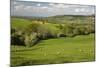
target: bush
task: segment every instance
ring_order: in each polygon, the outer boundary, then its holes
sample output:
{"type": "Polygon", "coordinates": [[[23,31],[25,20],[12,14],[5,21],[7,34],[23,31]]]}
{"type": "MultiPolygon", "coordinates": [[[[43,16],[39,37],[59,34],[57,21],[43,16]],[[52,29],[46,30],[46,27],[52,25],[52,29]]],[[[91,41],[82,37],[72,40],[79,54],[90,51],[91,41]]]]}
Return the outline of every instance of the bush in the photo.
{"type": "Polygon", "coordinates": [[[69,37],[70,37],[74,36],[73,32],[74,28],[74,25],[70,23],[66,23],[68,24],[65,24],[62,30],[63,34],[69,37]]]}
{"type": "Polygon", "coordinates": [[[24,42],[26,46],[33,46],[34,45],[39,41],[35,33],[34,34],[26,35],[25,34],[25,38],[24,42]]]}
{"type": "Polygon", "coordinates": [[[16,31],[16,29],[12,28],[11,29],[11,34],[14,34],[16,31]]]}
{"type": "Polygon", "coordinates": [[[51,38],[56,38],[58,33],[58,30],[55,26],[46,24],[33,23],[31,24],[23,31],[26,32],[25,39],[24,43],[25,41],[25,45],[26,45],[30,46],[35,44],[41,40],[51,38]]]}
{"type": "Polygon", "coordinates": [[[33,23],[29,25],[25,28],[24,32],[28,34],[35,32],[38,33],[38,32],[40,28],[40,24],[36,23],[33,23]]]}
{"type": "Polygon", "coordinates": [[[68,23],[64,25],[62,29],[63,34],[60,35],[66,35],[68,37],[72,37],[78,35],[86,35],[91,33],[95,33],[95,29],[94,24],[90,23],[68,23]]]}
{"type": "Polygon", "coordinates": [[[14,45],[25,45],[24,42],[24,36],[20,34],[19,35],[17,31],[15,34],[14,32],[11,36],[11,44],[14,45]]]}

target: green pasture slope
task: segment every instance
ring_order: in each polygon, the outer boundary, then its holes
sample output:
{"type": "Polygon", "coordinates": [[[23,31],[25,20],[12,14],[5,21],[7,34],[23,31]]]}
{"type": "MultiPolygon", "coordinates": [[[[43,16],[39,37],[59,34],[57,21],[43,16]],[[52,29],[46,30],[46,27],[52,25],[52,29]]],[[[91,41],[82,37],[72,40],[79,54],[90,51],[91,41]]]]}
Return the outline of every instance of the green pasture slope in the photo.
{"type": "Polygon", "coordinates": [[[16,29],[21,30],[22,28],[22,30],[30,24],[32,23],[29,21],[30,20],[19,18],[11,18],[11,27],[16,29]]]}
{"type": "Polygon", "coordinates": [[[70,37],[62,38],[53,39],[43,40],[39,43],[36,45],[32,47],[18,46],[11,46],[11,65],[13,66],[20,65],[24,66],[22,65],[32,65],[47,64],[62,63],[67,63],[78,62],[93,61],[95,60],[95,45],[94,34],[91,34],[87,35],[81,35],[71,38],[70,37]]]}
{"type": "MultiPolygon", "coordinates": [[[[11,27],[16,29],[19,30],[24,30],[28,25],[32,24],[32,21],[28,19],[18,18],[13,18],[12,16],[11,21],[11,27]]],[[[50,23],[46,24],[43,25],[46,25],[48,27],[52,27],[53,29],[59,24],[55,24],[50,23]]]]}

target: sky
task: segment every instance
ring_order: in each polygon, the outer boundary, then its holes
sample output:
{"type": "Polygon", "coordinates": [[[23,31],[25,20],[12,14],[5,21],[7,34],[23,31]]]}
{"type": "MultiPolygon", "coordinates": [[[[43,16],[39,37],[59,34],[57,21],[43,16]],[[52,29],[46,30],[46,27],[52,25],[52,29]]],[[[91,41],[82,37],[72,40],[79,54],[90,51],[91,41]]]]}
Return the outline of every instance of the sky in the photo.
{"type": "Polygon", "coordinates": [[[30,16],[41,17],[45,17],[59,15],[90,15],[95,14],[95,6],[93,4],[85,5],[74,4],[60,3],[47,2],[43,2],[29,1],[25,1],[11,0],[11,16],[30,16]]]}
{"type": "Polygon", "coordinates": [[[52,2],[61,3],[65,3],[78,4],[91,5],[95,5],[96,4],[96,0],[20,0],[23,1],[38,1],[42,2],[40,1],[45,2],[52,2]]]}

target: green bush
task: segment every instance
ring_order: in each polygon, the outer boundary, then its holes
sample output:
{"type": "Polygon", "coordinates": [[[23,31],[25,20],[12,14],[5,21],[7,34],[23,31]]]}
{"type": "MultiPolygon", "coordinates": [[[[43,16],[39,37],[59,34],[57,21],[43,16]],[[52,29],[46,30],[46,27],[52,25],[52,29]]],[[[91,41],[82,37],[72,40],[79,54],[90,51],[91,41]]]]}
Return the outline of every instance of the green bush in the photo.
{"type": "Polygon", "coordinates": [[[23,34],[20,33],[22,32],[18,32],[18,31],[14,33],[11,35],[11,44],[14,45],[25,45],[24,42],[24,38],[23,34]]]}
{"type": "Polygon", "coordinates": [[[58,30],[55,26],[47,24],[45,24],[33,23],[29,25],[24,31],[26,33],[25,38],[25,42],[24,40],[25,44],[26,45],[30,46],[35,44],[39,41],[45,39],[52,38],[56,38],[58,33],[58,30]]]}
{"type": "Polygon", "coordinates": [[[62,30],[63,34],[69,37],[70,37],[74,36],[73,32],[74,28],[75,28],[73,24],[69,23],[65,24],[62,30]]]}
{"type": "Polygon", "coordinates": [[[28,35],[25,35],[25,39],[24,42],[26,46],[31,46],[35,45],[38,41],[38,38],[36,37],[36,33],[28,35]]]}
{"type": "Polygon", "coordinates": [[[95,29],[94,24],[90,23],[66,23],[61,30],[62,30],[63,36],[66,35],[68,37],[72,37],[78,35],[86,35],[91,33],[95,33],[95,29]]]}

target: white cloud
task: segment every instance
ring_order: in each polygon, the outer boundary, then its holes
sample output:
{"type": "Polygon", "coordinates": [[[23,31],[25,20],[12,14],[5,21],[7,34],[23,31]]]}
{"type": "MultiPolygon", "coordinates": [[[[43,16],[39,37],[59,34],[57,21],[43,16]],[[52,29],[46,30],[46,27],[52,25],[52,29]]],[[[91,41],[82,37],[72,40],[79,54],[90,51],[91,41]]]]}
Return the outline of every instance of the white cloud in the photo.
{"type": "MultiPolygon", "coordinates": [[[[89,10],[85,10],[85,12],[89,12],[89,10]]],[[[90,13],[91,13],[91,12],[90,11],[90,13]]]]}
{"type": "Polygon", "coordinates": [[[51,3],[47,4],[51,6],[56,5],[52,3],[51,3]]]}
{"type": "Polygon", "coordinates": [[[38,2],[37,6],[41,6],[40,2],[39,4],[38,2]]]}
{"type": "Polygon", "coordinates": [[[92,12],[95,13],[95,11],[96,10],[92,9],[92,12]]]}
{"type": "Polygon", "coordinates": [[[81,12],[85,13],[89,12],[89,9],[81,8],[77,8],[76,7],[75,12],[81,12]]]}
{"type": "Polygon", "coordinates": [[[33,7],[31,6],[25,6],[24,9],[28,10],[33,7]]]}
{"type": "Polygon", "coordinates": [[[15,10],[18,11],[23,9],[24,7],[24,5],[17,5],[16,7],[15,5],[15,10]]]}
{"type": "Polygon", "coordinates": [[[85,12],[85,9],[83,8],[80,9],[81,12],[85,12]]]}
{"type": "Polygon", "coordinates": [[[49,7],[44,6],[40,8],[42,8],[45,9],[49,7]]]}
{"type": "Polygon", "coordinates": [[[54,4],[50,3],[49,5],[56,8],[69,8],[69,6],[64,4],[54,4]]]}
{"type": "Polygon", "coordinates": [[[63,4],[59,4],[55,6],[59,8],[64,8],[66,6],[63,4]]]}
{"type": "Polygon", "coordinates": [[[36,13],[41,12],[41,11],[40,7],[34,7],[33,5],[32,10],[32,11],[36,13]]]}
{"type": "Polygon", "coordinates": [[[75,9],[75,12],[80,12],[80,10],[79,9],[75,9]]]}
{"type": "Polygon", "coordinates": [[[17,2],[12,3],[15,4],[17,4],[17,2]]]}
{"type": "Polygon", "coordinates": [[[48,8],[48,11],[54,11],[54,9],[52,8],[48,8]]]}

